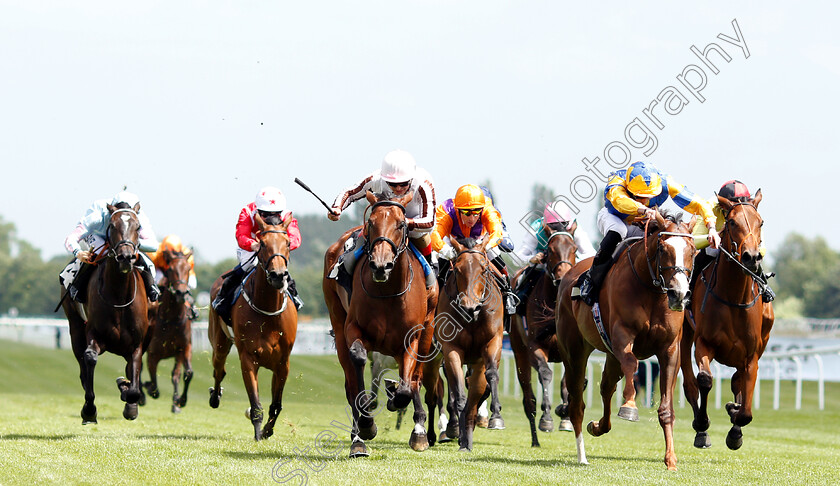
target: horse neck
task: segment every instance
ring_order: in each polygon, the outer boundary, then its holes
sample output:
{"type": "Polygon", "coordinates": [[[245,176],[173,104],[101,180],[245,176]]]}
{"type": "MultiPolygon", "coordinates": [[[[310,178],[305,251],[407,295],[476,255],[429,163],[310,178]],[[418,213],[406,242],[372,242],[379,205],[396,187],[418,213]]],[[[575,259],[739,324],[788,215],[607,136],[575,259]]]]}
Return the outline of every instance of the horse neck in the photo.
{"type": "Polygon", "coordinates": [[[182,322],[186,320],[186,307],[183,302],[179,302],[178,300],[171,292],[164,290],[159,309],[160,318],[165,322],[182,322]]]}
{"type": "Polygon", "coordinates": [[[119,265],[114,258],[107,258],[104,265],[101,276],[102,282],[97,282],[97,285],[101,285],[100,289],[103,293],[109,291],[111,296],[118,299],[124,297],[131,298],[134,293],[141,291],[135,287],[140,284],[136,281],[132,282],[137,271],[133,266],[130,272],[126,273],[120,272],[119,265]]]}
{"type": "MultiPolygon", "coordinates": [[[[635,271],[639,278],[633,276],[633,280],[638,283],[639,279],[647,286],[653,286],[653,278],[655,278],[651,273],[651,268],[655,273],[657,270],[657,264],[655,256],[658,243],[656,234],[648,235],[647,240],[643,239],[636,243],[628,247],[626,251],[630,256],[632,268],[631,272],[635,271]],[[633,247],[640,246],[645,249],[643,252],[633,247]],[[653,249],[644,246],[646,242],[649,245],[653,245],[653,249]]],[[[619,259],[621,260],[624,255],[619,255],[619,259]]]]}
{"type": "Polygon", "coordinates": [[[271,311],[279,309],[282,297],[280,291],[269,284],[267,279],[267,275],[262,266],[258,264],[255,271],[249,280],[251,280],[251,288],[253,292],[249,292],[249,296],[256,306],[267,311],[271,311]]]}
{"type": "Polygon", "coordinates": [[[751,276],[747,275],[740,266],[720,252],[715,264],[711,265],[706,279],[717,294],[735,302],[742,302],[750,299],[754,297],[754,282],[751,276]],[[709,282],[711,272],[717,272],[713,280],[709,282]]]}
{"type": "MultiPolygon", "coordinates": [[[[390,275],[387,281],[378,283],[373,280],[370,272],[366,272],[368,275],[368,282],[365,283],[366,287],[370,283],[370,288],[377,288],[384,293],[396,293],[402,291],[408,284],[412,271],[411,267],[413,263],[408,250],[401,253],[397,258],[390,275]]],[[[417,270],[415,270],[415,274],[413,278],[417,278],[417,270]]],[[[422,276],[422,269],[419,269],[420,275],[422,276]]]]}

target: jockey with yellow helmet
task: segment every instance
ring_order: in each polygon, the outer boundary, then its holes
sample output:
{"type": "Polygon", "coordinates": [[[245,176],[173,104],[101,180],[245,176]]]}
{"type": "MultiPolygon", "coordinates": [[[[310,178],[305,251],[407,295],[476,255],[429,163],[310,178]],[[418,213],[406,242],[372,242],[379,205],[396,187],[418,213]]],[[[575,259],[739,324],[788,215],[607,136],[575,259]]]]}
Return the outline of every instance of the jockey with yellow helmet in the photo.
{"type": "Polygon", "coordinates": [[[708,202],[697,197],[682,185],[669,176],[659,172],[653,164],[640,161],[632,164],[627,168],[610,174],[604,193],[604,207],[599,212],[597,218],[598,229],[604,235],[590,269],[581,276],[580,285],[581,299],[590,306],[597,301],[601,286],[612,263],[612,255],[619,242],[626,237],[643,236],[643,229],[633,223],[644,223],[655,216],[655,207],[659,207],[670,198],[678,206],[689,213],[700,216],[705,226],[709,229],[708,238],[712,247],[716,249],[720,240],[715,224],[716,218],[708,202]]]}
{"type": "Polygon", "coordinates": [[[443,279],[450,261],[456,257],[455,249],[447,243],[449,238],[459,239],[470,238],[477,240],[483,237],[490,239],[486,247],[487,253],[499,273],[494,275],[505,298],[505,307],[508,315],[515,313],[518,301],[510,288],[508,273],[498,247],[503,237],[503,226],[500,213],[492,204],[487,202],[484,191],[478,185],[468,184],[459,188],[454,199],[448,199],[436,208],[436,224],[431,235],[432,247],[444,260],[440,273],[443,279]]]}
{"type": "MultiPolygon", "coordinates": [[[[156,271],[156,283],[160,285],[171,263],[172,257],[178,254],[185,255],[190,266],[190,270],[187,284],[189,288],[193,290],[197,288],[197,281],[194,268],[194,259],[192,250],[183,244],[180,237],[174,234],[171,234],[164,237],[161,241],[157,251],[147,254],[154,264],[156,271]]],[[[186,299],[186,305],[194,321],[199,316],[198,311],[194,304],[194,299],[191,294],[187,294],[186,299]]]]}

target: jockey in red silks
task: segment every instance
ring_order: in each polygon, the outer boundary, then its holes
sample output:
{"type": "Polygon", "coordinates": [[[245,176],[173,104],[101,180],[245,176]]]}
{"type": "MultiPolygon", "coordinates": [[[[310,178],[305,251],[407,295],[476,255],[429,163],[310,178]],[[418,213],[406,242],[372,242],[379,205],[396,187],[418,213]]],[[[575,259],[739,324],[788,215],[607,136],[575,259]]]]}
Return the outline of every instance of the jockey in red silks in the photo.
{"type": "MultiPolygon", "coordinates": [[[[301,236],[297,221],[293,216],[291,211],[287,210],[286,199],[282,192],[277,188],[269,186],[261,189],[257,194],[254,201],[242,208],[236,226],[237,256],[239,263],[226,277],[219,292],[211,305],[223,317],[227,318],[233,303],[233,290],[241,283],[243,278],[254,269],[257,263],[257,254],[260,244],[255,231],[254,215],[258,213],[267,224],[277,225],[292,219],[287,229],[288,234],[290,251],[299,247],[301,243],[301,236]]],[[[290,278],[288,289],[291,298],[298,309],[304,304],[297,292],[294,280],[290,278]]]]}

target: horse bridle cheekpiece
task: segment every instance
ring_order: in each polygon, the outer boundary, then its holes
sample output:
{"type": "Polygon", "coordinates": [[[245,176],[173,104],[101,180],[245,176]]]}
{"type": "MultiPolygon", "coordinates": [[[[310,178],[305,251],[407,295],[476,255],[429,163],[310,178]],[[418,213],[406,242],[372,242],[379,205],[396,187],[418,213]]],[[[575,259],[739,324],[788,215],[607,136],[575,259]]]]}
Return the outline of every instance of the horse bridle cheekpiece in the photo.
{"type": "MultiPolygon", "coordinates": [[[[736,261],[740,257],[739,248],[739,244],[732,237],[732,232],[728,230],[731,221],[734,221],[728,217],[736,206],[746,206],[751,207],[754,211],[758,212],[757,208],[750,202],[742,201],[744,202],[738,202],[732,205],[726,215],[726,219],[724,231],[726,234],[733,249],[731,253],[722,248],[720,248],[726,256],[736,261]]],[[[743,239],[745,240],[751,236],[753,236],[753,228],[748,225],[749,234],[743,239]]],[[[759,229],[763,226],[763,221],[762,219],[759,229]]],[[[760,241],[760,232],[759,234],[759,243],[760,241]]]]}
{"type": "MultiPolygon", "coordinates": [[[[288,269],[289,261],[287,257],[281,253],[277,253],[269,256],[264,262],[259,262],[265,272],[268,273],[268,266],[274,258],[279,257],[283,259],[284,263],[287,268],[286,273],[288,273],[288,269]]],[[[278,234],[286,235],[288,238],[288,232],[283,230],[264,230],[260,231],[260,235],[273,233],[278,234]]],[[[257,255],[265,247],[264,243],[260,239],[260,248],[257,252],[257,255]]]]}
{"type": "MultiPolygon", "coordinates": [[[[392,240],[384,236],[380,236],[372,240],[368,239],[368,228],[370,224],[370,219],[368,218],[365,228],[365,239],[368,240],[366,252],[369,259],[371,259],[374,246],[380,241],[384,241],[391,246],[395,254],[392,263],[396,264],[396,261],[402,253],[406,250],[408,242],[408,230],[405,218],[397,225],[397,229],[401,231],[402,235],[399,245],[392,240]]],[[[371,217],[374,209],[381,206],[391,206],[398,207],[404,215],[406,211],[405,206],[395,201],[385,200],[374,203],[371,207],[371,217]]]]}
{"type": "MultiPolygon", "coordinates": [[[[662,231],[657,233],[657,238],[656,253],[654,258],[656,265],[656,272],[651,264],[652,259],[647,257],[647,231],[645,231],[644,244],[645,258],[654,289],[663,294],[670,290],[675,290],[668,287],[662,274],[663,270],[673,270],[677,273],[684,273],[690,282],[692,270],[686,267],[677,265],[671,266],[661,266],[661,259],[662,237],[681,237],[693,239],[693,235],[689,233],[670,232],[662,231]]],[[[626,251],[630,262],[631,269],[636,276],[640,281],[641,278],[636,271],[630,256],[630,251],[626,251]]]]}
{"type": "MultiPolygon", "coordinates": [[[[556,269],[561,265],[565,263],[570,265],[570,267],[575,265],[573,262],[565,260],[560,260],[549,269],[548,268],[549,275],[552,279],[552,284],[556,287],[562,279],[555,279],[554,276],[556,269]]],[[[550,234],[546,242],[546,248],[549,248],[552,240],[556,237],[564,236],[570,238],[574,242],[574,237],[571,233],[564,231],[557,231],[550,234]]]]}
{"type": "Polygon", "coordinates": [[[451,300],[455,300],[455,297],[461,294],[461,292],[458,287],[457,278],[458,270],[456,264],[458,260],[462,255],[469,254],[477,254],[483,256],[485,263],[482,268],[482,275],[485,280],[485,284],[481,297],[472,296],[479,304],[483,304],[489,297],[489,286],[492,282],[492,278],[490,267],[490,261],[486,253],[472,248],[468,248],[459,252],[451,262],[451,271],[455,288],[455,294],[451,295],[447,290],[447,294],[451,300]]]}

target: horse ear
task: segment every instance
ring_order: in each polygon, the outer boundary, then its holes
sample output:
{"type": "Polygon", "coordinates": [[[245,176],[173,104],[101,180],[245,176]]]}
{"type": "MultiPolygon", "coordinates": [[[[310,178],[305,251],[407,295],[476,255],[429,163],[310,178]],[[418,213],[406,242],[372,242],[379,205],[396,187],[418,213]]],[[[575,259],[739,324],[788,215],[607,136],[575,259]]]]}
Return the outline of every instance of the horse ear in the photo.
{"type": "Polygon", "coordinates": [[[107,208],[109,212],[110,213],[114,213],[112,212],[116,211],[116,207],[110,204],[107,204],[107,208]]]}
{"type": "Polygon", "coordinates": [[[377,201],[376,197],[371,190],[367,190],[365,196],[367,200],[371,205],[376,203],[377,201]]]}
{"type": "Polygon", "coordinates": [[[413,199],[413,192],[408,192],[408,193],[401,197],[395,200],[404,206],[407,206],[409,202],[413,199]]]}
{"type": "Polygon", "coordinates": [[[762,196],[761,189],[758,189],[754,197],[750,202],[757,208],[759,204],[762,199],[762,196]]]}
{"type": "Polygon", "coordinates": [[[481,243],[478,249],[482,252],[485,252],[488,245],[491,239],[488,234],[482,235],[481,242],[481,243]]]}
{"type": "Polygon", "coordinates": [[[134,212],[139,214],[140,208],[140,202],[136,203],[133,209],[134,212]]]}
{"type": "Polygon", "coordinates": [[[657,207],[655,210],[655,220],[657,225],[660,230],[664,230],[666,228],[667,224],[665,219],[659,211],[657,207]]]}
{"type": "Polygon", "coordinates": [[[255,212],[257,213],[254,213],[254,221],[258,230],[260,230],[264,229],[265,225],[265,223],[259,212],[255,212]]]}
{"type": "Polygon", "coordinates": [[[456,253],[460,253],[460,252],[464,251],[464,246],[456,239],[453,238],[449,240],[453,248],[455,249],[456,253]]]}
{"type": "Polygon", "coordinates": [[[729,200],[717,194],[716,195],[716,196],[720,205],[720,206],[725,210],[723,211],[728,213],[731,209],[733,205],[733,203],[729,200]]]}
{"type": "Polygon", "coordinates": [[[284,230],[288,228],[294,220],[292,211],[288,211],[284,217],[282,224],[282,226],[284,230]]]}
{"type": "Polygon", "coordinates": [[[692,217],[688,224],[688,231],[689,233],[693,232],[693,230],[697,222],[697,218],[696,215],[692,215],[692,217]]]}

